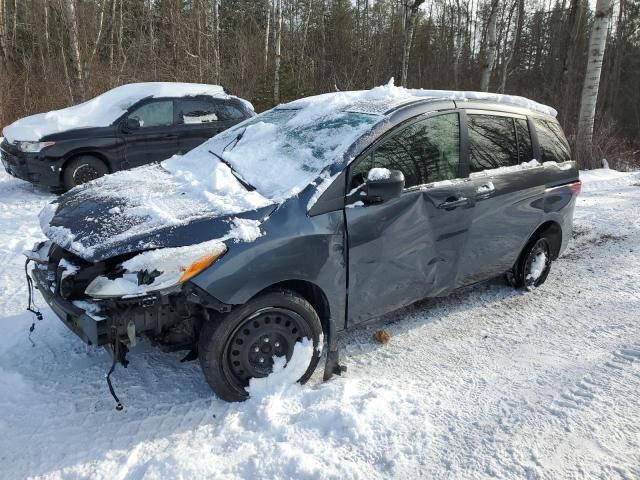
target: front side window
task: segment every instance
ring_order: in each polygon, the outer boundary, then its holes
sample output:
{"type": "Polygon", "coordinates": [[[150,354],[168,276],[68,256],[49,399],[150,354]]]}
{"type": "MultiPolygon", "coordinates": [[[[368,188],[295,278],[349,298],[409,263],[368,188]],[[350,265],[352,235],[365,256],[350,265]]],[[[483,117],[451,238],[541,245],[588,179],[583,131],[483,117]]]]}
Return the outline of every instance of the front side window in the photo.
{"type": "Polygon", "coordinates": [[[146,128],[162,126],[169,126],[173,125],[173,100],[166,100],[162,101],[151,102],[141,106],[130,114],[128,118],[133,118],[138,120],[141,128],[146,128]]]}
{"type": "Polygon", "coordinates": [[[220,120],[216,109],[216,105],[211,100],[193,99],[183,99],[178,102],[178,124],[198,124],[214,122],[220,120]]]}
{"type": "Polygon", "coordinates": [[[554,121],[543,120],[537,118],[533,120],[536,130],[540,147],[542,159],[543,162],[549,161],[558,162],[563,162],[571,160],[570,148],[566,139],[558,123],[554,121]]]}
{"type": "Polygon", "coordinates": [[[418,121],[393,133],[369,155],[352,168],[352,189],[365,182],[369,170],[376,167],[402,171],[405,177],[405,188],[409,188],[419,185],[456,178],[460,156],[459,123],[459,115],[454,113],[437,116],[418,121]]]}
{"type": "Polygon", "coordinates": [[[468,114],[468,122],[470,172],[478,172],[488,169],[492,169],[519,164],[518,145],[515,132],[514,119],[510,117],[482,114],[468,114]]]}

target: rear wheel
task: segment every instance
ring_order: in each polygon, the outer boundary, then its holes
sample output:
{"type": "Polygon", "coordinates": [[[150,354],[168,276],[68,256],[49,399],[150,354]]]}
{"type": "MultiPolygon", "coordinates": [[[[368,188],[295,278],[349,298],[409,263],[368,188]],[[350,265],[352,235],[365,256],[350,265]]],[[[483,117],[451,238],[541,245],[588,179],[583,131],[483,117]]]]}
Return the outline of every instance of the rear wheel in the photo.
{"type": "Polygon", "coordinates": [[[100,177],[110,172],[103,161],[95,157],[88,155],[82,155],[70,161],[64,169],[63,178],[64,185],[67,190],[100,177]]]}
{"type": "Polygon", "coordinates": [[[249,397],[246,388],[251,378],[267,377],[271,373],[275,357],[286,356],[287,362],[291,359],[295,344],[306,337],[313,342],[314,350],[312,358],[306,371],[298,381],[302,383],[307,381],[315,369],[319,360],[319,350],[318,345],[322,331],[320,321],[316,311],[305,299],[288,290],[280,290],[262,295],[233,310],[218,321],[206,322],[200,334],[198,349],[201,365],[205,376],[210,386],[219,397],[227,401],[241,401],[249,397]]]}
{"type": "Polygon", "coordinates": [[[551,268],[552,255],[551,244],[548,238],[544,236],[540,236],[529,242],[522,252],[512,272],[506,274],[511,284],[517,288],[524,288],[528,289],[542,285],[546,280],[551,268]]]}

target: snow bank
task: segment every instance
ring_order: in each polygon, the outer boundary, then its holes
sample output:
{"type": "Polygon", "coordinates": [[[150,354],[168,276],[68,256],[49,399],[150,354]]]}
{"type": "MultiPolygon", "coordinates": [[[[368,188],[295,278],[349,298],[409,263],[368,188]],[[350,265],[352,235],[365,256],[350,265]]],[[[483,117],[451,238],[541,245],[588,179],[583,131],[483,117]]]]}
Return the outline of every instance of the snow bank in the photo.
{"type": "MultiPolygon", "coordinates": [[[[151,97],[155,98],[209,95],[221,98],[232,98],[226,94],[221,86],[191,83],[155,82],[127,84],[117,87],[81,104],[62,109],[39,114],[20,119],[5,128],[3,132],[8,141],[38,141],[44,136],[72,129],[91,127],[102,127],[110,125],[123,114],[135,103],[144,98],[151,97]]],[[[245,101],[247,105],[253,109],[250,103],[245,101]]]]}

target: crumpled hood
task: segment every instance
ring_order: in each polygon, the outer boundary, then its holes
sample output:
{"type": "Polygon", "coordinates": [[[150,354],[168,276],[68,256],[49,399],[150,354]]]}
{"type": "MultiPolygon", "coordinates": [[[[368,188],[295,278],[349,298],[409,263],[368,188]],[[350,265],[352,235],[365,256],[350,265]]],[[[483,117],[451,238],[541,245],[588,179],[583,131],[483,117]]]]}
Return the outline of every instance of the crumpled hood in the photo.
{"type": "MultiPolygon", "coordinates": [[[[41,227],[48,238],[87,261],[96,262],[119,255],[157,248],[187,246],[211,240],[242,236],[247,221],[255,228],[276,206],[256,192],[247,192],[223,163],[213,162],[210,172],[217,187],[215,192],[202,190],[179,174],[169,172],[160,165],[151,165],[110,175],[73,189],[45,207],[40,214],[41,227]]],[[[253,239],[239,238],[245,242],[253,239]]]]}

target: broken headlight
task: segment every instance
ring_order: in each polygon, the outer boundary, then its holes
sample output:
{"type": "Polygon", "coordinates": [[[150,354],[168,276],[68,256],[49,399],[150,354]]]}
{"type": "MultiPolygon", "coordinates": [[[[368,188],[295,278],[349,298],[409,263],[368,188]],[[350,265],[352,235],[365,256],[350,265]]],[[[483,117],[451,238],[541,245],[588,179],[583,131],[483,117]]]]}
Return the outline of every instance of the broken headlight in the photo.
{"type": "Polygon", "coordinates": [[[95,298],[134,297],[160,291],[170,290],[182,284],[201,272],[214,263],[226,253],[227,248],[225,244],[217,241],[213,241],[188,247],[166,248],[144,252],[122,263],[119,276],[115,277],[111,275],[97,277],[86,287],[85,294],[95,298]]]}

